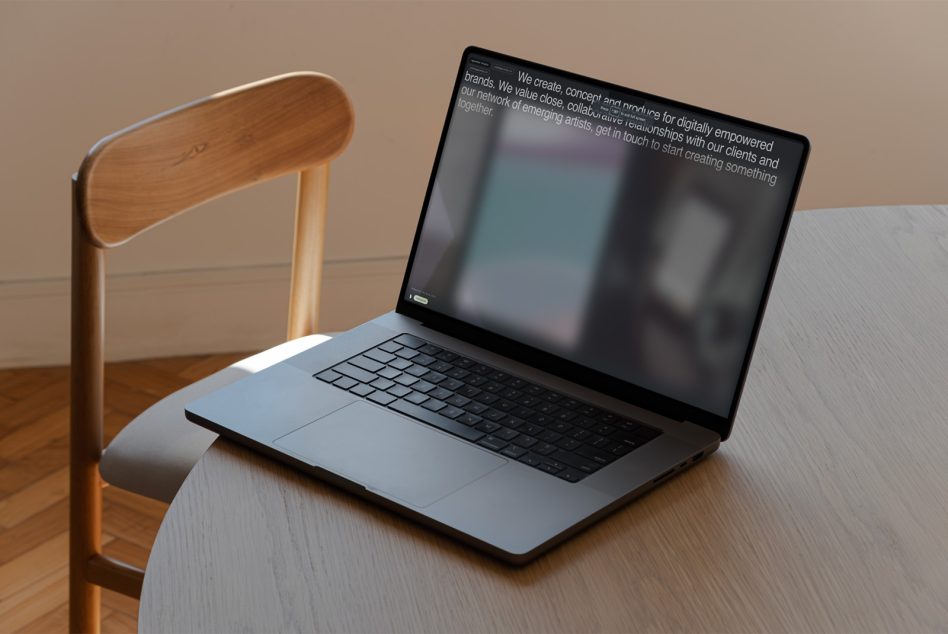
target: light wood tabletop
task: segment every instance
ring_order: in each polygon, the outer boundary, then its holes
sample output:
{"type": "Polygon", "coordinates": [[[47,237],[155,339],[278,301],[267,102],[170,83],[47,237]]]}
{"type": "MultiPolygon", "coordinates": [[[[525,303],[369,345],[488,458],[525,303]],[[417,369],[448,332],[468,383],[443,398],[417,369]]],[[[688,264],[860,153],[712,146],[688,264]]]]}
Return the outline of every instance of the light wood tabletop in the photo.
{"type": "Polygon", "coordinates": [[[350,495],[227,442],[217,441],[199,463],[170,507],[147,565],[139,622],[141,632],[312,631],[344,632],[837,631],[948,631],[948,206],[858,208],[797,213],[791,227],[733,433],[716,454],[522,569],[509,567],[350,495]]]}

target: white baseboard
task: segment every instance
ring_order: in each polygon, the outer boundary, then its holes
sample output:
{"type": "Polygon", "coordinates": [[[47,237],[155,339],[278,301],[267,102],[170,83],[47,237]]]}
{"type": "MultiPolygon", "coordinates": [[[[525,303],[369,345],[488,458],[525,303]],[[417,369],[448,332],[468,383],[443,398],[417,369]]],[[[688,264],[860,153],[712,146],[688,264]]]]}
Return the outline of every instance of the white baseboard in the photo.
{"type": "MultiPolygon", "coordinates": [[[[106,283],[106,359],[115,360],[194,354],[260,350],[280,342],[285,337],[290,273],[288,265],[263,266],[110,276],[106,283]]],[[[0,282],[0,368],[69,364],[69,279],[0,282]]],[[[324,268],[320,330],[324,332],[343,331],[393,308],[407,259],[396,257],[367,260],[327,262],[324,268]]]]}

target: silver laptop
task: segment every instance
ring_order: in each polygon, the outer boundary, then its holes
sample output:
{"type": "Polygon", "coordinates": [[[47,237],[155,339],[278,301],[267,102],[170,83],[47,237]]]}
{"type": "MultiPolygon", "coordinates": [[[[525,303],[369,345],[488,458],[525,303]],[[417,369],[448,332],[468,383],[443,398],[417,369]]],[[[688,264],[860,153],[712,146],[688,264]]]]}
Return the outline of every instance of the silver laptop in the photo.
{"type": "Polygon", "coordinates": [[[510,562],[522,564],[709,455],[728,437],[810,146],[802,136],[472,46],[464,51],[396,309],[296,356],[189,404],[187,419],[510,562]]]}

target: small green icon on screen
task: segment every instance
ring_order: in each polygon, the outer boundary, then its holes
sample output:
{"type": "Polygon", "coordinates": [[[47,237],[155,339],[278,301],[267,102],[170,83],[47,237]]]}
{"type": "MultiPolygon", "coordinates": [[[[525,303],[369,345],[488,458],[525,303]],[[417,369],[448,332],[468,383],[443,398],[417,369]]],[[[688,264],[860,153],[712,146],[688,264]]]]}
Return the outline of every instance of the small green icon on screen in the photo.
{"type": "Polygon", "coordinates": [[[427,298],[417,294],[415,294],[412,299],[418,303],[425,305],[429,302],[427,298]]]}

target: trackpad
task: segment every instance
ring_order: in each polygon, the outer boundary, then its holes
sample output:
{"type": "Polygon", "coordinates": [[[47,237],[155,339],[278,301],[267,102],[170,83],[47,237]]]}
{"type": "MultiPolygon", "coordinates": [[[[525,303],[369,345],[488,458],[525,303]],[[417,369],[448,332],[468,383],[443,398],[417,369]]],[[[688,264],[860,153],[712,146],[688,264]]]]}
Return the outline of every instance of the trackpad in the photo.
{"type": "Polygon", "coordinates": [[[397,413],[381,409],[360,401],[350,404],[291,433],[276,440],[275,444],[315,465],[341,475],[374,491],[384,493],[417,507],[425,507],[506,463],[504,459],[473,447],[433,429],[406,419],[397,413]]]}

